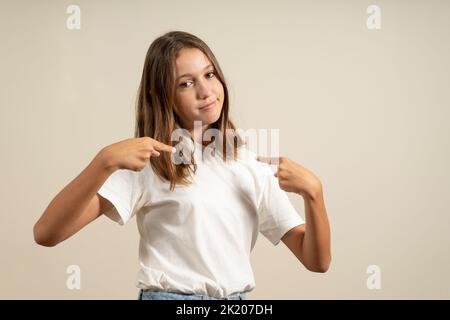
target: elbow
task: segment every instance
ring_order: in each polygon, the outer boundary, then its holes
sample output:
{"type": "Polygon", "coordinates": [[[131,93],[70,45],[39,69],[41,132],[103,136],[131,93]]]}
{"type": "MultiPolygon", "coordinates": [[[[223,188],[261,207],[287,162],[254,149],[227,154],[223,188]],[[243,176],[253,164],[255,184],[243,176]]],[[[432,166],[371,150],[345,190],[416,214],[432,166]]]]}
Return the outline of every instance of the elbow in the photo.
{"type": "Polygon", "coordinates": [[[33,234],[35,243],[42,246],[47,247],[53,247],[55,246],[59,243],[53,239],[46,234],[42,229],[42,227],[38,224],[40,223],[36,223],[33,228],[33,234]]]}
{"type": "Polygon", "coordinates": [[[331,256],[330,258],[320,262],[313,266],[311,266],[307,267],[308,270],[312,272],[319,273],[325,273],[329,270],[331,262],[331,256]]]}
{"type": "Polygon", "coordinates": [[[325,273],[329,270],[329,266],[318,266],[320,267],[310,268],[309,271],[317,273],[325,273]]]}

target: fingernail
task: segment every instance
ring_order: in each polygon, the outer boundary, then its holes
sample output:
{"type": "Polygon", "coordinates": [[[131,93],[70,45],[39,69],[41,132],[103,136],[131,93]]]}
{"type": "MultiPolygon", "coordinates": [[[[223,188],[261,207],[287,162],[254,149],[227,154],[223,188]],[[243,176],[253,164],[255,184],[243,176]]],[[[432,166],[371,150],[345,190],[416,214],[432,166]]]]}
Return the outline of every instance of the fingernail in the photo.
{"type": "Polygon", "coordinates": [[[174,146],[172,149],[172,153],[175,153],[176,152],[176,148],[174,146]]]}

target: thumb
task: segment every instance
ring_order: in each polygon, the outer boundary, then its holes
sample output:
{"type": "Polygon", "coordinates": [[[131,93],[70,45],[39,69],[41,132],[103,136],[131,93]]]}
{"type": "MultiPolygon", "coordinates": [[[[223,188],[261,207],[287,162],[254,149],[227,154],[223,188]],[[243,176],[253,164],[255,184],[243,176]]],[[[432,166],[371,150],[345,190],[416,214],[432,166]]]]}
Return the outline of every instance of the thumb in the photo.
{"type": "Polygon", "coordinates": [[[152,152],[151,150],[151,155],[158,157],[160,156],[160,154],[157,150],[153,150],[152,152]]]}

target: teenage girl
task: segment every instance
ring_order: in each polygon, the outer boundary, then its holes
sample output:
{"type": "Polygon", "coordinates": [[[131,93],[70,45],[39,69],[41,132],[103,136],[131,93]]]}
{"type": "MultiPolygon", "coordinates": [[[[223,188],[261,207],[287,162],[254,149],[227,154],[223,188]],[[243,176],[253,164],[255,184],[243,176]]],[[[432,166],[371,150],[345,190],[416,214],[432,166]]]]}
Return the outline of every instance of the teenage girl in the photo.
{"type": "Polygon", "coordinates": [[[273,158],[259,157],[245,146],[239,136],[229,137],[228,133],[236,129],[229,117],[229,97],[225,79],[217,60],[208,46],[199,38],[186,32],[172,31],[157,38],[150,46],[146,55],[137,104],[135,137],[114,143],[101,149],[87,167],[52,200],[33,228],[35,241],[42,246],[54,246],[70,237],[102,214],[123,225],[135,215],[140,235],[139,254],[140,267],[136,280],[140,299],[245,299],[245,294],[256,288],[249,257],[260,232],[275,245],[282,241],[307,269],[314,272],[327,272],[331,261],[330,230],[324,202],[322,183],[314,174],[304,167],[285,157],[273,158]],[[303,197],[305,206],[305,221],[297,212],[288,199],[286,192],[293,192],[303,197]],[[215,131],[214,139],[203,139],[208,130],[215,131]],[[277,173],[273,173],[269,165],[277,165],[277,173]]]}

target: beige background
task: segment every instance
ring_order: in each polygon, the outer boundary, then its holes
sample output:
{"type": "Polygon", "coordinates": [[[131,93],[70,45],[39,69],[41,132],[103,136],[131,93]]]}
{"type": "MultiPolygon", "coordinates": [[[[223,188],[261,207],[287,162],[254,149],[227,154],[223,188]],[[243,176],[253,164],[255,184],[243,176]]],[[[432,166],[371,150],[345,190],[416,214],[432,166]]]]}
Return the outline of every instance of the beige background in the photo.
{"type": "MultiPolygon", "coordinates": [[[[325,188],[325,200],[332,228],[333,260],[329,273],[317,274],[306,271],[282,243],[275,247],[261,235],[252,255],[257,288],[248,295],[248,299],[337,299],[450,298],[449,213],[450,168],[449,145],[450,3],[445,1],[90,1],[0,1],[1,200],[1,229],[0,298],[91,299],[137,299],[135,284],[138,236],[135,220],[122,227],[103,217],[68,240],[53,248],[40,247],[33,242],[32,227],[53,197],[85,167],[102,147],[134,135],[134,101],[147,48],[156,37],[170,30],[184,30],[195,34],[209,44],[219,60],[229,83],[234,121],[241,128],[279,128],[282,154],[305,166],[319,176],[325,188]],[[74,2],[81,7],[81,30],[68,30],[66,7],[74,2]],[[82,273],[81,290],[68,290],[66,268],[71,264],[79,265],[82,273]],[[381,7],[381,30],[368,30],[366,9],[371,3],[381,7]],[[381,290],[369,290],[366,285],[368,265],[378,265],[381,269],[381,290]]],[[[288,194],[295,206],[304,217],[303,201],[299,196],[288,194]]]]}

